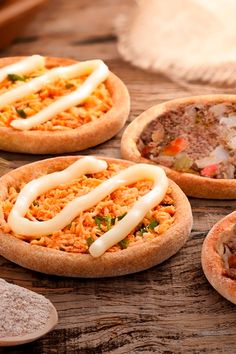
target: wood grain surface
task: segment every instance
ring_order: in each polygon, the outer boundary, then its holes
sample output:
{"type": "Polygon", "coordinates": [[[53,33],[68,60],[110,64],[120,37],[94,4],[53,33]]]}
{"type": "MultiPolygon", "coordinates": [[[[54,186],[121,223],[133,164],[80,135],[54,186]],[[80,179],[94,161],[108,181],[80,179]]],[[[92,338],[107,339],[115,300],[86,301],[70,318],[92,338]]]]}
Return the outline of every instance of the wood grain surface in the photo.
{"type": "MultiPolygon", "coordinates": [[[[236,209],[236,201],[222,201],[190,199],[194,215],[194,225],[189,241],[181,251],[163,264],[138,274],[116,278],[95,280],[75,279],[48,276],[24,269],[0,257],[0,276],[6,280],[33,290],[46,296],[53,302],[59,313],[59,323],[55,330],[36,342],[16,348],[1,349],[1,353],[36,353],[40,354],[51,353],[180,353],[236,353],[236,307],[224,299],[209,285],[203,274],[200,261],[201,246],[204,238],[211,227],[221,218],[236,209]]],[[[91,1],[85,0],[75,1],[51,0],[37,16],[34,22],[29,25],[22,36],[17,39],[11,47],[1,52],[1,56],[26,55],[37,53],[45,55],[62,56],[78,59],[102,58],[109,66],[127,85],[131,95],[132,105],[130,120],[152,105],[167,100],[188,95],[209,93],[209,89],[202,87],[194,88],[190,91],[177,85],[161,75],[144,72],[122,61],[117,52],[114,30],[114,19],[131,4],[125,0],[103,0],[91,1]]],[[[120,157],[119,147],[122,131],[115,138],[97,147],[83,152],[83,154],[98,154],[116,157],[120,157]]],[[[46,157],[24,155],[1,152],[0,156],[12,161],[12,168],[46,157]]]]}

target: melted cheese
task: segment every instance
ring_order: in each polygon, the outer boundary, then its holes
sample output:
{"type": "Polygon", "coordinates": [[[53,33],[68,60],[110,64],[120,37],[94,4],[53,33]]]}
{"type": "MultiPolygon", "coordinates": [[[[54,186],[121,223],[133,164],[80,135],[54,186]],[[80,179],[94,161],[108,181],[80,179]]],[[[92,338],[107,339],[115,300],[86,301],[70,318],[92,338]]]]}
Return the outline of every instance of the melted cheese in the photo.
{"type": "MultiPolygon", "coordinates": [[[[69,79],[75,78],[84,75],[89,75],[88,77],[81,86],[71,93],[60,98],[39,112],[29,118],[13,120],[10,125],[15,129],[24,130],[28,130],[51,119],[56,115],[83,102],[85,99],[89,97],[99,84],[106,80],[109,74],[109,68],[100,60],[91,60],[63,67],[58,67],[48,71],[48,72],[4,93],[0,97],[0,109],[38,91],[50,83],[54,82],[60,78],[69,79]]],[[[32,64],[34,59],[31,56],[32,64]]]]}
{"type": "Polygon", "coordinates": [[[24,75],[32,72],[41,68],[45,65],[45,58],[39,55],[33,55],[13,64],[4,67],[0,69],[0,82],[1,82],[7,78],[8,74],[13,74],[24,75]]]}
{"type": "Polygon", "coordinates": [[[108,249],[122,240],[141,222],[149,210],[153,208],[161,202],[165,195],[168,187],[168,180],[163,169],[157,166],[145,164],[139,164],[131,166],[104,182],[87,194],[76,198],[67,204],[56,216],[49,220],[45,221],[29,221],[25,216],[30,205],[37,197],[60,184],[68,182],[85,174],[101,172],[107,168],[107,162],[91,157],[86,157],[77,161],[61,172],[57,172],[43,176],[30,182],[22,189],[17,198],[16,202],[9,215],[8,219],[8,223],[14,233],[38,238],[37,237],[50,234],[63,228],[71,222],[80,213],[94,206],[108,195],[113,192],[119,187],[130,184],[143,179],[149,179],[153,180],[153,185],[152,190],[138,200],[124,218],[117,223],[112,229],[105,233],[92,244],[89,249],[90,254],[94,257],[99,257],[108,249]]]}

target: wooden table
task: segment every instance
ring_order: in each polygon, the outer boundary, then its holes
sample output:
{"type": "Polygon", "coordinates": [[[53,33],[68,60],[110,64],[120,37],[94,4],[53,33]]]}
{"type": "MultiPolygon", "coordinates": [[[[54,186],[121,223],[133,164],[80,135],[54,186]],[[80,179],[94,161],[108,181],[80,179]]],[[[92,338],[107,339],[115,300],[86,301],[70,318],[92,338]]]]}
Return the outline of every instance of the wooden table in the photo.
{"type": "MultiPolygon", "coordinates": [[[[34,343],[16,348],[9,348],[2,352],[9,353],[111,353],[236,353],[236,310],[234,306],[219,295],[208,283],[203,274],[200,261],[201,248],[203,240],[210,228],[221,218],[236,209],[236,201],[222,201],[190,199],[194,215],[194,226],[189,240],[181,251],[163,264],[138,274],[108,279],[93,280],[64,278],[44,275],[24,269],[0,257],[0,276],[9,281],[33,290],[46,296],[53,302],[59,312],[59,323],[54,331],[34,343]]],[[[192,94],[206,93],[206,89],[188,91],[160,75],[144,72],[122,61],[117,52],[113,26],[113,19],[130,4],[125,0],[103,0],[91,1],[85,0],[75,1],[51,0],[49,5],[40,12],[34,22],[28,26],[23,35],[17,39],[11,47],[1,53],[1,56],[39,54],[69,57],[79,59],[100,58],[106,61],[111,69],[126,83],[131,94],[132,106],[130,121],[148,107],[163,101],[192,94]]],[[[119,147],[122,131],[115,138],[97,147],[83,152],[83,154],[97,154],[120,157],[119,147]]],[[[15,167],[41,158],[42,157],[1,152],[1,156],[12,161],[15,167]]]]}

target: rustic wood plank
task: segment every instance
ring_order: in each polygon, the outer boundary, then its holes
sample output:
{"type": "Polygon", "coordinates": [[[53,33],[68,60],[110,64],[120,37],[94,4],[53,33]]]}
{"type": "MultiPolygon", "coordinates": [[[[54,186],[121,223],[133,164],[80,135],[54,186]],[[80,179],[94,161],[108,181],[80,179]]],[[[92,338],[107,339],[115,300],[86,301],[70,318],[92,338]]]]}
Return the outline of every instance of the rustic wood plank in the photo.
{"type": "MultiPolygon", "coordinates": [[[[210,228],[221,218],[236,209],[236,201],[225,201],[203,200],[190,198],[194,214],[194,226],[189,240],[184,248],[177,254],[161,265],[137,274],[115,278],[91,280],[66,278],[49,276],[24,269],[0,257],[0,276],[11,282],[31,289],[47,296],[55,305],[59,313],[59,324],[54,331],[34,343],[15,348],[9,348],[3,351],[9,353],[112,353],[232,353],[236,351],[235,318],[235,307],[217,294],[207,282],[202,272],[200,260],[202,242],[210,228]]],[[[170,99],[189,95],[190,91],[172,82],[162,75],[149,73],[133,67],[120,59],[116,47],[113,24],[114,17],[126,9],[129,4],[124,0],[73,1],[51,0],[47,7],[39,13],[35,21],[28,26],[24,33],[11,47],[1,52],[1,56],[14,55],[28,55],[36,52],[48,55],[70,57],[82,60],[97,57],[105,59],[109,66],[128,86],[132,102],[130,121],[143,111],[154,104],[170,99]]],[[[120,157],[119,147],[122,131],[116,137],[98,147],[86,150],[80,154],[95,154],[120,157]]],[[[34,156],[1,152],[1,156],[12,162],[13,168],[48,156],[34,156]]],[[[190,94],[201,94],[210,91],[204,88],[193,88],[190,94]]]]}

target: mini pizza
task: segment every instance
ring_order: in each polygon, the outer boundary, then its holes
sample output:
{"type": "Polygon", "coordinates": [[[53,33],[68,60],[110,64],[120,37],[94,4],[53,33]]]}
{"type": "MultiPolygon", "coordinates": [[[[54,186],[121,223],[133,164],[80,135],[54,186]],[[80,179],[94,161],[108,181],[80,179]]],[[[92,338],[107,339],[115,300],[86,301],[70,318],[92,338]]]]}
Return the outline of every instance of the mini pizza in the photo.
{"type": "Polygon", "coordinates": [[[165,260],[176,253],[183,245],[187,239],[192,225],[191,207],[185,195],[176,184],[168,179],[162,168],[146,164],[133,164],[127,161],[107,158],[81,157],[59,157],[29,164],[4,175],[0,180],[0,255],[24,267],[45,273],[58,275],[88,277],[104,277],[132,273],[149,268],[165,260]]]}
{"type": "Polygon", "coordinates": [[[110,71],[102,60],[91,60],[82,62],[61,58],[51,58],[34,55],[29,57],[0,58],[0,149],[13,152],[40,154],[55,154],[82,150],[101,143],[113,137],[123,126],[128,116],[130,108],[130,101],[128,92],[121,80],[110,71]]]}
{"type": "Polygon", "coordinates": [[[152,107],[143,113],[129,125],[123,135],[121,143],[121,153],[124,158],[138,162],[152,163],[163,166],[168,176],[176,182],[188,196],[204,198],[229,199],[236,199],[236,95],[211,95],[209,96],[197,96],[174,100],[152,107]]]}
{"type": "Polygon", "coordinates": [[[204,241],[202,251],[202,264],[203,270],[208,280],[213,287],[224,297],[235,304],[236,304],[236,212],[233,212],[218,222],[210,231],[204,241]]]}

